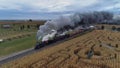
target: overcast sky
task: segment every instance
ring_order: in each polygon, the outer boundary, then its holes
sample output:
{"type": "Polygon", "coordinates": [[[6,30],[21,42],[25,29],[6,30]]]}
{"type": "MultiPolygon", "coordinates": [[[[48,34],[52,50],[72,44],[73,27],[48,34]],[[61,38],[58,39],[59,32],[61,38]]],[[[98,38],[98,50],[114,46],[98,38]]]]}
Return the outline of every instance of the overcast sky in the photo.
{"type": "Polygon", "coordinates": [[[67,15],[77,12],[83,12],[100,11],[108,11],[115,12],[119,13],[120,11],[120,0],[0,0],[0,19],[44,19],[57,18],[59,16],[63,15],[67,15]]]}

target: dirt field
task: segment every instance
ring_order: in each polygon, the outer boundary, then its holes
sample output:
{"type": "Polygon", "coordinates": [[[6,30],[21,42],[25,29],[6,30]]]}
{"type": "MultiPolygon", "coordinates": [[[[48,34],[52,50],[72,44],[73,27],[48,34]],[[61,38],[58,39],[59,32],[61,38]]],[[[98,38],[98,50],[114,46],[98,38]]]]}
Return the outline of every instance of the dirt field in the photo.
{"type": "Polygon", "coordinates": [[[95,30],[91,32],[81,36],[65,42],[55,46],[49,48],[39,52],[37,52],[31,55],[26,56],[20,59],[18,59],[8,63],[8,64],[3,65],[2,68],[120,68],[120,32],[114,32],[102,30],[95,30]],[[92,59],[88,59],[87,55],[88,53],[91,49],[92,46],[94,51],[93,53],[94,55],[90,58],[92,59]]]}

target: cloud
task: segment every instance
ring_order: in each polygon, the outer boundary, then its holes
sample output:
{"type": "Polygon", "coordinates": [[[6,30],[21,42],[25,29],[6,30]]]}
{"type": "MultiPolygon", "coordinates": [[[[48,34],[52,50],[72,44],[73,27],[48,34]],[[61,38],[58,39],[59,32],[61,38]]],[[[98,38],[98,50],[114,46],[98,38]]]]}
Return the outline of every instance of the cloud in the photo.
{"type": "Polygon", "coordinates": [[[101,4],[99,4],[99,6],[98,6],[101,11],[104,10],[104,11],[109,11],[109,10],[111,11],[113,10],[116,9],[116,12],[118,8],[120,8],[120,1],[119,0],[111,0],[111,1],[106,1],[104,0],[101,2],[101,4]],[[101,5],[101,6],[100,5],[101,5]]]}
{"type": "Polygon", "coordinates": [[[120,11],[120,1],[118,0],[109,0],[111,1],[105,0],[0,0],[0,15],[3,15],[0,18],[4,17],[5,18],[42,18],[40,17],[44,18],[48,18],[48,16],[51,18],[62,15],[67,15],[71,14],[75,12],[82,12],[97,11],[120,11]]]}
{"type": "Polygon", "coordinates": [[[22,10],[26,9],[27,12],[27,10],[30,11],[35,12],[36,11],[41,12],[39,11],[50,12],[59,12],[57,11],[62,12],[63,11],[74,10],[79,8],[83,8],[94,4],[98,2],[98,0],[90,0],[92,1],[86,0],[0,0],[0,9],[7,9],[5,10],[11,9],[22,10]],[[72,8],[66,9],[69,7],[75,7],[77,8],[72,8]]]}
{"type": "Polygon", "coordinates": [[[104,9],[107,10],[116,9],[114,8],[119,9],[120,9],[120,3],[116,3],[116,4],[105,7],[104,9]]]}

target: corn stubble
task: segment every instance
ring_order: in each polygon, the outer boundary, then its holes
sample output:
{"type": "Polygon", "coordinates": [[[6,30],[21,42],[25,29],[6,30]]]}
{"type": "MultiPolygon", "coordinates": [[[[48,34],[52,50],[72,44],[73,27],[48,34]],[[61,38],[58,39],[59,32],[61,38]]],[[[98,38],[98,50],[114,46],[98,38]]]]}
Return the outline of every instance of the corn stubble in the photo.
{"type": "Polygon", "coordinates": [[[91,32],[82,36],[78,37],[73,39],[60,44],[49,48],[45,50],[41,51],[31,55],[28,55],[20,59],[18,59],[14,61],[8,63],[2,66],[4,68],[120,68],[120,32],[115,32],[100,30],[95,30],[91,32]],[[94,47],[93,46],[94,51],[94,55],[89,60],[87,57],[87,53],[90,49],[93,45],[94,47]],[[117,44],[117,48],[116,46],[117,44]]]}

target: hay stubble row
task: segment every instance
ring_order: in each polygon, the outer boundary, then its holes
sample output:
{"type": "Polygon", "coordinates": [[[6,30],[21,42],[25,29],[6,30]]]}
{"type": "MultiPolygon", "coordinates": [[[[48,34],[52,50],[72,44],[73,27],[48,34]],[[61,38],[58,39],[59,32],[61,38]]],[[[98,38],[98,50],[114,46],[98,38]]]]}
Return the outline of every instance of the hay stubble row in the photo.
{"type": "Polygon", "coordinates": [[[119,68],[120,66],[120,36],[120,32],[115,32],[100,30],[95,30],[91,32],[79,37],[73,39],[60,44],[49,48],[39,52],[37,52],[31,55],[28,55],[24,57],[13,61],[6,64],[1,67],[6,68],[4,67],[13,68],[119,68]],[[86,52],[89,51],[92,46],[94,46],[94,50],[95,52],[92,58],[91,59],[87,59],[87,55],[86,52]],[[118,44],[118,47],[116,47],[116,44],[118,44]],[[111,44],[111,46],[107,45],[110,44],[111,44]],[[96,53],[100,53],[99,55],[96,53]]]}

